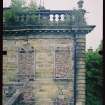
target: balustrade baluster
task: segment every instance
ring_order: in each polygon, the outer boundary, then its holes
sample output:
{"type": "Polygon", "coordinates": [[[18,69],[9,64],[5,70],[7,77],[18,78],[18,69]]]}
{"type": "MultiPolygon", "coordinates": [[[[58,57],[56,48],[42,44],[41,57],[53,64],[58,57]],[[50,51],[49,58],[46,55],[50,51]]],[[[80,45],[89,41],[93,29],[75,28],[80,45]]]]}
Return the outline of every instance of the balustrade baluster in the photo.
{"type": "Polygon", "coordinates": [[[21,20],[19,21],[23,22],[23,16],[21,16],[21,20]]]}
{"type": "Polygon", "coordinates": [[[26,23],[26,15],[24,15],[24,23],[26,23]]]}
{"type": "Polygon", "coordinates": [[[64,15],[63,13],[63,17],[64,21],[66,20],[66,16],[67,14],[64,15]]]}
{"type": "Polygon", "coordinates": [[[29,21],[29,15],[26,15],[26,23],[30,22],[29,21]]]}
{"type": "Polygon", "coordinates": [[[61,21],[61,15],[58,15],[58,21],[61,21]]]}
{"type": "Polygon", "coordinates": [[[55,21],[56,18],[54,13],[53,17],[53,21],[55,21]]]}
{"type": "Polygon", "coordinates": [[[17,22],[19,22],[19,16],[17,16],[16,19],[17,22]]]}

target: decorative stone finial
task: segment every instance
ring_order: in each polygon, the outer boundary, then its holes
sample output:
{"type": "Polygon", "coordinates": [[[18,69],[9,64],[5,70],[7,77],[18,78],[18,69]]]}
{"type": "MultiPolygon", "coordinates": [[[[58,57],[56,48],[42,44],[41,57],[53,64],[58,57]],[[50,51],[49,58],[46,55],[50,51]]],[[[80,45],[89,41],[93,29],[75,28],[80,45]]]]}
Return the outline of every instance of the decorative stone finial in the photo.
{"type": "Polygon", "coordinates": [[[83,8],[83,5],[84,1],[83,0],[79,0],[77,4],[78,4],[78,8],[81,9],[83,8]]]}

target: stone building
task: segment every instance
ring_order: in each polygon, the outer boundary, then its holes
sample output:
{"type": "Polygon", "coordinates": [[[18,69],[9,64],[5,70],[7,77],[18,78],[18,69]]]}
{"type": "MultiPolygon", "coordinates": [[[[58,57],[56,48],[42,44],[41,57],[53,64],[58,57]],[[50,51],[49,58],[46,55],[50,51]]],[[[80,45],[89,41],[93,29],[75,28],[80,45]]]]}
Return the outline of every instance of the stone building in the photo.
{"type": "MultiPolygon", "coordinates": [[[[83,1],[80,0],[78,3],[78,9],[70,10],[39,10],[34,13],[27,13],[17,14],[16,22],[21,24],[9,25],[4,25],[3,46],[3,51],[7,51],[7,55],[3,55],[3,82],[5,88],[5,84],[9,84],[10,82],[14,82],[18,84],[23,83],[27,84],[23,86],[24,88],[17,89],[16,92],[20,90],[23,97],[22,100],[28,105],[85,105],[85,72],[86,72],[84,59],[85,55],[86,38],[86,34],[92,31],[95,26],[93,25],[88,25],[85,20],[84,15],[86,14],[86,10],[83,9],[83,1]],[[39,16],[39,20],[36,22],[32,22],[32,15],[39,16]]],[[[9,100],[13,97],[11,95],[10,99],[7,99],[7,105],[15,105],[9,100]]],[[[4,93],[4,101],[6,97],[4,93]]]]}

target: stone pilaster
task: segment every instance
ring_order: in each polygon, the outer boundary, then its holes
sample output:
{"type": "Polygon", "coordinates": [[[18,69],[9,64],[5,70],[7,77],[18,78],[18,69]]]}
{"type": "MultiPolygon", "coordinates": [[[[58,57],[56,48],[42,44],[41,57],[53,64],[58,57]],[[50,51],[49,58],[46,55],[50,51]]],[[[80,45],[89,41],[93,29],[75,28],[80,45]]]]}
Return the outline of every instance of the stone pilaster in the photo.
{"type": "Polygon", "coordinates": [[[76,59],[75,57],[76,63],[76,105],[85,105],[85,75],[86,71],[85,66],[85,45],[86,47],[85,41],[86,43],[85,35],[76,35],[75,41],[76,41],[75,45],[76,43],[76,59]]]}

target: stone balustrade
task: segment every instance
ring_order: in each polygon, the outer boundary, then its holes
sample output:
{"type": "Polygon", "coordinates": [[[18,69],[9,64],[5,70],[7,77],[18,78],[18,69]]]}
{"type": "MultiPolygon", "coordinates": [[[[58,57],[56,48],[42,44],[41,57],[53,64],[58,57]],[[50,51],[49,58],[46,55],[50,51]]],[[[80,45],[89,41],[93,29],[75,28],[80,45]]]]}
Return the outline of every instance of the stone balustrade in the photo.
{"type": "Polygon", "coordinates": [[[86,25],[86,22],[84,16],[86,12],[84,9],[77,9],[79,10],[73,9],[75,10],[38,10],[34,12],[27,12],[26,14],[26,12],[18,14],[17,14],[15,19],[16,23],[23,24],[31,24],[40,25],[38,24],[45,25],[45,24],[52,25],[77,25],[75,26],[79,25],[77,26],[81,25],[79,26],[84,25],[86,25]]]}

